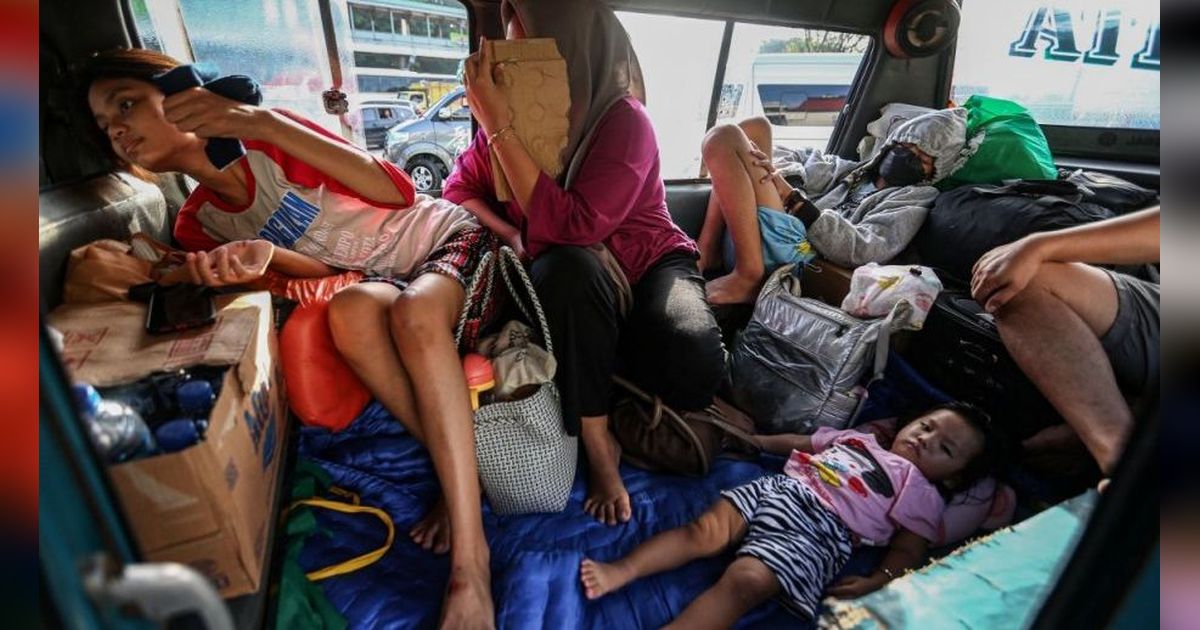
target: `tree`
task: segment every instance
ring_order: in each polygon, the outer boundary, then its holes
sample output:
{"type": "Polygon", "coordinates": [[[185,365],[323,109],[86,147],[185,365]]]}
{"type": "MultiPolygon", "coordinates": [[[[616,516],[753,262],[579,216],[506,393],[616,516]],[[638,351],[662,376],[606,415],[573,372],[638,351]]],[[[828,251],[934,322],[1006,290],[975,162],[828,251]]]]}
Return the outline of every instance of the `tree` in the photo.
{"type": "Polygon", "coordinates": [[[811,53],[820,52],[853,53],[865,51],[869,41],[867,37],[855,34],[823,30],[812,30],[804,29],[798,36],[787,40],[775,39],[764,41],[760,47],[759,53],[811,53]]]}

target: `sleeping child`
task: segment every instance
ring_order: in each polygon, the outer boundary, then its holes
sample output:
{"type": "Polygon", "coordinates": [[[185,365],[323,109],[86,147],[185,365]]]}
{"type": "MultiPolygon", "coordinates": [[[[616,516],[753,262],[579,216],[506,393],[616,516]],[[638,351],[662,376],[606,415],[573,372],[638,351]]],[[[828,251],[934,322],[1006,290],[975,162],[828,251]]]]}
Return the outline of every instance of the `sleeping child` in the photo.
{"type": "Polygon", "coordinates": [[[759,436],[760,445],[765,451],[791,455],[782,474],[769,475],[724,492],[720,500],[691,524],[653,536],[623,558],[607,564],[584,558],[580,574],[586,597],[595,600],[638,578],[673,569],[692,560],[717,555],[737,544],[736,557],[716,584],[691,603],[669,627],[689,628],[728,627],[752,608],[776,595],[792,613],[812,619],[821,597],[847,561],[854,546],[891,544],[877,571],[868,577],[847,577],[828,590],[837,597],[855,597],[876,590],[901,573],[922,563],[929,542],[938,540],[945,495],[966,487],[992,470],[1001,444],[986,414],[970,404],[954,402],[934,407],[900,427],[889,451],[881,447],[874,436],[852,430],[821,429],[811,436],[789,435],[759,436]]]}

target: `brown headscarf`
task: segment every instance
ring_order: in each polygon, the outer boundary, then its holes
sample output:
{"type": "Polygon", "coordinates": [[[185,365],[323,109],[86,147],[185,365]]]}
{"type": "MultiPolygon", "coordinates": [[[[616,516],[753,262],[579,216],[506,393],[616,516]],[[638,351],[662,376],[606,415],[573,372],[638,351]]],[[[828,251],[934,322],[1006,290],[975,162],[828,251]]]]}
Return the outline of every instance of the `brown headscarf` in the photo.
{"type": "Polygon", "coordinates": [[[611,9],[600,0],[503,0],[501,8],[502,20],[506,26],[515,13],[519,17],[527,37],[553,37],[567,65],[571,102],[567,145],[562,153],[566,165],[563,188],[570,188],[591,143],[593,130],[600,119],[614,103],[628,95],[632,95],[644,104],[645,93],[641,69],[627,33],[611,9]]]}

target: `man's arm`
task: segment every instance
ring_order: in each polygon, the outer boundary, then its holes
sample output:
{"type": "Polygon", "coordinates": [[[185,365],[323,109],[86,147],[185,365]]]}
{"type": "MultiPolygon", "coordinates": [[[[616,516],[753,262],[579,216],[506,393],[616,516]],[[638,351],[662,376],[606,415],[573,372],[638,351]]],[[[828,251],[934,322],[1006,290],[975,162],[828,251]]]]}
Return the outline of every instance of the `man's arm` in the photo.
{"type": "Polygon", "coordinates": [[[1081,262],[1097,264],[1132,264],[1158,262],[1160,257],[1160,207],[1155,207],[1114,218],[1056,231],[1033,234],[1026,237],[1041,251],[1043,261],[1068,262],[1081,262]]]}
{"type": "Polygon", "coordinates": [[[974,298],[990,312],[995,312],[1026,287],[1044,262],[1079,262],[1101,264],[1128,264],[1158,262],[1160,255],[1160,208],[1155,207],[1111,219],[1055,231],[1032,234],[984,254],[974,266],[971,291],[974,298]]]}

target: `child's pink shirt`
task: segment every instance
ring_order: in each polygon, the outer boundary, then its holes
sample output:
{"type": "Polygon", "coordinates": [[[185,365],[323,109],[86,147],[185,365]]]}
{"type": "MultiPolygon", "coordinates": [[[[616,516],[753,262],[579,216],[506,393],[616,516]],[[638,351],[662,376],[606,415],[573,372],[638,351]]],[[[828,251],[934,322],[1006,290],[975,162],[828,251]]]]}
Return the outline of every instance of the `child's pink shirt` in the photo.
{"type": "Polygon", "coordinates": [[[938,540],[945,503],[938,491],[911,462],[881,447],[874,436],[856,431],[821,428],[812,437],[813,455],[794,450],[783,471],[810,488],[823,503],[838,515],[863,544],[882,545],[888,542],[898,526],[906,529],[930,541],[938,540]],[[833,476],[836,481],[822,477],[822,467],[826,477],[833,476]]]}

